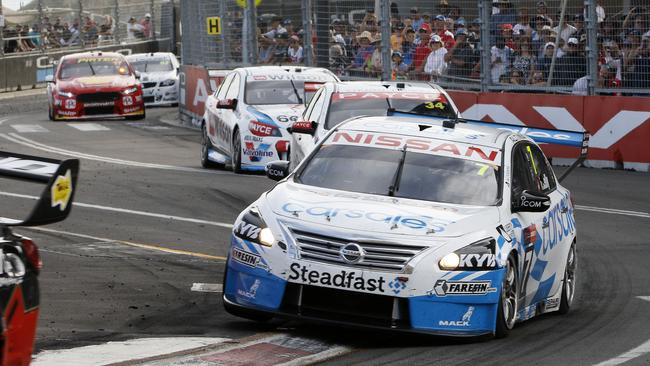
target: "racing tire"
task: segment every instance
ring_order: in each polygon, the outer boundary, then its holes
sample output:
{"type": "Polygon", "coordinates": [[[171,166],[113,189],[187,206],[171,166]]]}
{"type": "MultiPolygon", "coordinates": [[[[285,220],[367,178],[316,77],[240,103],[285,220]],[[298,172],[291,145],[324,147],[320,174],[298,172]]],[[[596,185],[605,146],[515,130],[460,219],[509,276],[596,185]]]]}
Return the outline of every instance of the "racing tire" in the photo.
{"type": "Polygon", "coordinates": [[[231,151],[232,151],[232,169],[234,173],[239,174],[243,173],[241,165],[242,153],[241,142],[241,138],[240,134],[239,129],[236,128],[233,135],[231,151]]]}
{"type": "Polygon", "coordinates": [[[226,263],[226,267],[224,271],[223,279],[222,283],[224,287],[222,298],[223,305],[226,312],[234,316],[251,320],[262,323],[270,321],[273,317],[273,315],[268,313],[251,309],[235,306],[231,304],[225,300],[225,290],[228,267],[226,263]]]}
{"type": "Polygon", "coordinates": [[[572,243],[572,244],[567,257],[567,261],[564,275],[560,305],[558,312],[560,314],[566,314],[569,312],[575,297],[575,292],[577,284],[576,279],[577,265],[578,260],[577,256],[576,243],[572,243]]]}
{"type": "Polygon", "coordinates": [[[202,125],[201,153],[201,166],[204,168],[209,168],[216,167],[218,164],[209,160],[208,155],[209,155],[209,151],[212,147],[212,145],[207,134],[207,129],[204,121],[202,125]]]}
{"type": "Polygon", "coordinates": [[[54,113],[53,113],[51,105],[48,105],[48,117],[50,121],[54,121],[56,120],[54,116],[54,113]]]}
{"type": "Polygon", "coordinates": [[[518,290],[519,286],[519,277],[515,260],[513,255],[510,255],[507,261],[497,309],[495,336],[497,338],[505,338],[513,328],[516,322],[519,296],[518,290]]]}

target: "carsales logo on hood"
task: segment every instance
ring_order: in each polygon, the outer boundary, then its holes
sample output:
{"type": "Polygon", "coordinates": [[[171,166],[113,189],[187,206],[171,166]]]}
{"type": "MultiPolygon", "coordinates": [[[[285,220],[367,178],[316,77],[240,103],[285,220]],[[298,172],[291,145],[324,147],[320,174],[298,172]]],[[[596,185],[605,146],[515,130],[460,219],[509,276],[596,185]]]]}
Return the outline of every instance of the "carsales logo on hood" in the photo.
{"type": "Polygon", "coordinates": [[[282,206],[283,211],[293,214],[298,214],[303,213],[310,216],[334,219],[335,218],[341,218],[347,220],[353,220],[357,219],[380,223],[396,228],[405,227],[410,229],[432,231],[438,233],[444,231],[450,220],[434,219],[433,217],[422,215],[408,215],[397,213],[370,211],[359,209],[352,209],[331,207],[326,204],[309,206],[293,202],[289,202],[282,206]]]}

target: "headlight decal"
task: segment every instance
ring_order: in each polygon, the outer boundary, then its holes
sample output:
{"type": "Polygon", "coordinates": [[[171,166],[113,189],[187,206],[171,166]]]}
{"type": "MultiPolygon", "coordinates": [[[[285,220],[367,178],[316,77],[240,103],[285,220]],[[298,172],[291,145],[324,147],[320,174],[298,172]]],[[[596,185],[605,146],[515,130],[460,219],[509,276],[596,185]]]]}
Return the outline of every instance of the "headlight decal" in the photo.
{"type": "Polygon", "coordinates": [[[254,243],[269,247],[273,246],[275,239],[272,232],[255,209],[251,209],[244,215],[239,223],[233,229],[235,235],[240,238],[254,243]]]}
{"type": "Polygon", "coordinates": [[[492,238],[486,238],[457,250],[442,257],[438,263],[440,269],[445,270],[468,271],[479,271],[492,270],[497,268],[496,254],[495,253],[496,241],[492,238]]]}

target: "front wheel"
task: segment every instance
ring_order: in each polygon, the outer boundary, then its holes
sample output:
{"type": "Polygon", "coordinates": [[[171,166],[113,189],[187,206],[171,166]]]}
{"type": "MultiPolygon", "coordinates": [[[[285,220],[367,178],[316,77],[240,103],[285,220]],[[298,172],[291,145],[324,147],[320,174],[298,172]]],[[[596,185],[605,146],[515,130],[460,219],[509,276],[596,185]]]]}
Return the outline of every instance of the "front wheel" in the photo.
{"type": "Polygon", "coordinates": [[[240,133],[238,129],[236,129],[233,136],[232,145],[231,150],[232,148],[232,168],[233,172],[238,174],[243,172],[241,165],[242,153],[242,149],[240,133]]]}
{"type": "Polygon", "coordinates": [[[508,259],[503,280],[497,313],[495,335],[496,338],[502,338],[507,336],[514,327],[517,318],[519,278],[515,260],[512,254],[508,259]]]}
{"type": "Polygon", "coordinates": [[[207,129],[205,123],[203,123],[202,126],[201,152],[201,166],[205,168],[209,168],[215,166],[215,163],[209,160],[209,152],[212,147],[209,137],[207,133],[207,129]]]}
{"type": "Polygon", "coordinates": [[[575,296],[576,284],[577,260],[576,244],[572,243],[571,247],[568,254],[563,283],[559,312],[561,314],[565,314],[569,312],[575,296]]]}

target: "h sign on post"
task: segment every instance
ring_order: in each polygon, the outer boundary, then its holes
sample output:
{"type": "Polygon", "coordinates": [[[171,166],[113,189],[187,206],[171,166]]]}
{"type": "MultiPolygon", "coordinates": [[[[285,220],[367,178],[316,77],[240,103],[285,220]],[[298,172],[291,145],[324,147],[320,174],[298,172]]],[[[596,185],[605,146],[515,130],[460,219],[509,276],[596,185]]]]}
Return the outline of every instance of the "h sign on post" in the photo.
{"type": "Polygon", "coordinates": [[[221,34],[221,21],[220,17],[208,17],[206,18],[207,24],[207,34],[210,35],[217,35],[221,34]]]}

